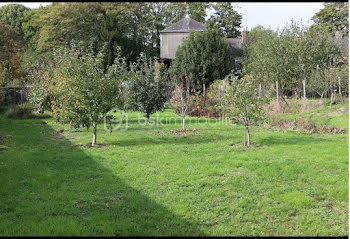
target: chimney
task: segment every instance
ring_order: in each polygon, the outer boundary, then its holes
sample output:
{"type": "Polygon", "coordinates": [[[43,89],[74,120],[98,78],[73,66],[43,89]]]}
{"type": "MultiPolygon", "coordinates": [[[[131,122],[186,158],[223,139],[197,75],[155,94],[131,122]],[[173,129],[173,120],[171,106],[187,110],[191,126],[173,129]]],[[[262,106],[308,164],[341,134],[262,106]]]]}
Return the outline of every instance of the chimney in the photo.
{"type": "Polygon", "coordinates": [[[341,39],[342,37],[342,30],[341,32],[342,29],[340,25],[338,26],[337,27],[337,31],[335,33],[335,38],[337,39],[341,39]]]}
{"type": "Polygon", "coordinates": [[[241,35],[242,42],[245,42],[248,38],[249,31],[248,30],[246,26],[245,30],[244,28],[241,35]]]}

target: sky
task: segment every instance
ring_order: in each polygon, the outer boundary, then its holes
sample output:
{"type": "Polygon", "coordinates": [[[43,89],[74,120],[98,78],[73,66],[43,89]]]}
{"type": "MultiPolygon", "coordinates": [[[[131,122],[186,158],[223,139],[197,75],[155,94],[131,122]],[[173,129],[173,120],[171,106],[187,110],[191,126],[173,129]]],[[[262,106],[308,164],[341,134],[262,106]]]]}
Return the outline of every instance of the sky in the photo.
{"type": "MultiPolygon", "coordinates": [[[[242,27],[248,27],[248,30],[258,25],[277,30],[278,27],[282,27],[292,19],[299,21],[301,21],[306,25],[312,24],[311,18],[318,11],[323,8],[323,2],[290,3],[286,2],[276,3],[258,3],[248,2],[242,3],[236,2],[233,4],[238,6],[237,10],[243,15],[242,22],[242,27]]],[[[51,4],[50,2],[22,2],[18,4],[24,5],[30,8],[38,8],[40,5],[45,6],[51,4]]],[[[7,4],[11,3],[0,3],[0,7],[7,4]]]]}

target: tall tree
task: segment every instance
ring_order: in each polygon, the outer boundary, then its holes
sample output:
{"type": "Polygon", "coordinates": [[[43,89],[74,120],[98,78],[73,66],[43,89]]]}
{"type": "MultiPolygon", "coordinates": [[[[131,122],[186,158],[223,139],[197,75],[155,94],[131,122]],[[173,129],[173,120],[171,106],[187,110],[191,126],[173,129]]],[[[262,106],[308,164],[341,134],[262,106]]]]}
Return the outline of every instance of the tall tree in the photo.
{"type": "Polygon", "coordinates": [[[191,84],[195,85],[197,89],[204,90],[205,85],[209,85],[217,79],[223,79],[233,68],[233,63],[232,56],[230,53],[228,44],[224,39],[223,35],[217,27],[209,25],[203,32],[190,33],[190,34],[176,52],[176,56],[171,66],[171,74],[176,75],[182,74],[187,76],[192,83],[191,84]]]}
{"type": "Polygon", "coordinates": [[[145,3],[55,3],[44,8],[32,10],[25,15],[27,20],[23,25],[23,30],[26,38],[31,46],[37,49],[42,53],[50,51],[56,46],[68,46],[72,40],[79,41],[94,41],[96,49],[100,49],[106,41],[108,53],[107,52],[105,62],[108,66],[113,63],[115,49],[118,45],[121,46],[123,56],[132,61],[136,60],[136,57],[149,46],[149,42],[147,38],[149,35],[149,30],[147,18],[149,15],[145,3]]]}
{"type": "Polygon", "coordinates": [[[241,25],[242,16],[235,8],[230,2],[219,2],[213,5],[214,12],[210,19],[210,21],[212,21],[219,26],[222,31],[226,37],[230,38],[234,38],[239,36],[240,34],[239,27],[240,29],[241,25]]]}
{"type": "Polygon", "coordinates": [[[11,59],[19,52],[24,48],[25,44],[25,43],[18,28],[16,27],[12,27],[9,25],[0,25],[0,37],[1,35],[0,42],[0,66],[2,66],[2,69],[5,69],[4,78],[5,76],[4,82],[9,82],[11,79],[11,59]]]}
{"type": "Polygon", "coordinates": [[[0,7],[0,24],[10,25],[12,27],[19,29],[20,34],[22,34],[22,25],[25,20],[25,12],[29,11],[30,9],[20,4],[9,4],[2,7],[0,7]]]}
{"type": "Polygon", "coordinates": [[[339,29],[342,31],[344,36],[348,36],[349,26],[348,18],[349,14],[348,10],[349,6],[348,2],[332,2],[330,3],[324,3],[324,8],[322,9],[313,16],[312,19],[315,23],[313,27],[319,28],[323,28],[333,34],[339,29]]]}
{"type": "Polygon", "coordinates": [[[169,6],[167,13],[167,25],[173,24],[174,23],[180,20],[188,14],[190,18],[200,22],[205,23],[207,14],[207,10],[208,10],[210,6],[208,2],[171,2],[169,6]]]}

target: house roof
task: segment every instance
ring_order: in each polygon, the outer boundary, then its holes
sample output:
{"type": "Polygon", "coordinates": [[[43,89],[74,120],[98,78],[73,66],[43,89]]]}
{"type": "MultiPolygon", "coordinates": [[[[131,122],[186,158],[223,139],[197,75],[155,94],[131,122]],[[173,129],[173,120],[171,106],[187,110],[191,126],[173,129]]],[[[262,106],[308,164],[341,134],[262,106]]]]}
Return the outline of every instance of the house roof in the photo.
{"type": "Polygon", "coordinates": [[[173,24],[167,28],[159,32],[161,33],[165,33],[182,32],[199,31],[203,31],[205,27],[205,25],[197,21],[190,18],[186,17],[177,22],[173,24]]]}

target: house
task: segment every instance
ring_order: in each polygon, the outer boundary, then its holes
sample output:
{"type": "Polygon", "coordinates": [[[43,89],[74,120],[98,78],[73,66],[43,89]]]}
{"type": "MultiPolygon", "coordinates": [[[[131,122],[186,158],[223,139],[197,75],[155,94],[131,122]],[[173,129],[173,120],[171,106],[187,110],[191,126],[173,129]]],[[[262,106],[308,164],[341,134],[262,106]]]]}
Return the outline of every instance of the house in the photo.
{"type": "MultiPolygon", "coordinates": [[[[188,36],[190,32],[199,32],[205,30],[205,25],[188,17],[186,17],[173,24],[164,30],[160,31],[160,58],[167,62],[171,62],[175,57],[176,52],[179,46],[183,43],[184,39],[188,36]]],[[[243,48],[242,50],[243,43],[248,37],[248,32],[246,28],[242,33],[241,37],[235,38],[227,38],[226,40],[230,45],[230,52],[234,55],[235,59],[236,69],[236,74],[240,74],[241,70],[241,65],[240,58],[243,53],[243,48]]]]}
{"type": "Polygon", "coordinates": [[[164,30],[160,31],[160,58],[167,60],[174,60],[176,52],[178,47],[183,43],[184,39],[188,36],[190,32],[194,32],[203,31],[205,27],[205,25],[188,17],[186,17],[173,24],[164,30]]]}

